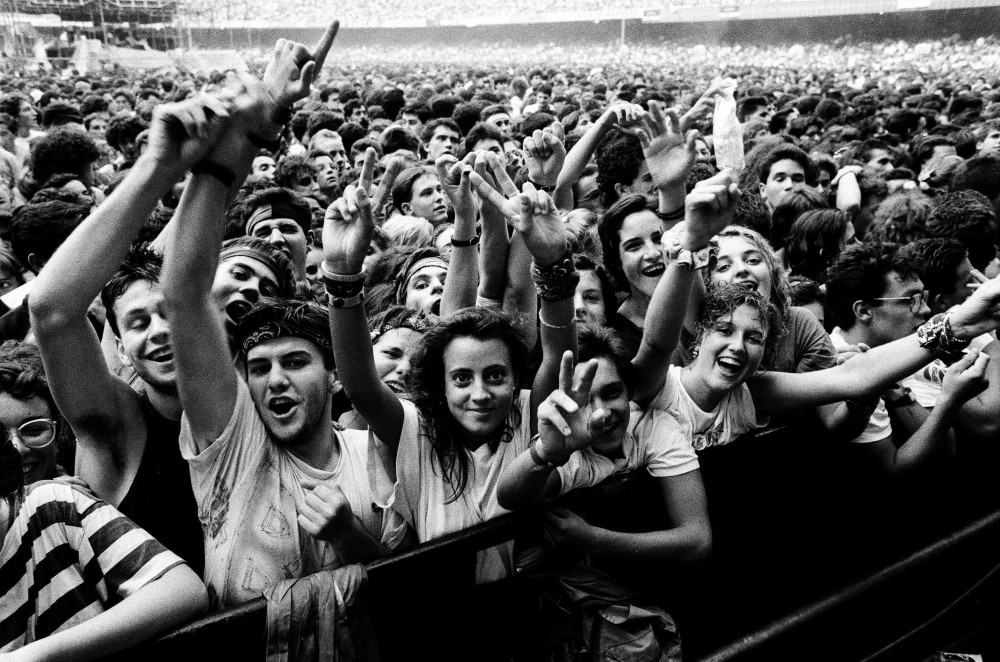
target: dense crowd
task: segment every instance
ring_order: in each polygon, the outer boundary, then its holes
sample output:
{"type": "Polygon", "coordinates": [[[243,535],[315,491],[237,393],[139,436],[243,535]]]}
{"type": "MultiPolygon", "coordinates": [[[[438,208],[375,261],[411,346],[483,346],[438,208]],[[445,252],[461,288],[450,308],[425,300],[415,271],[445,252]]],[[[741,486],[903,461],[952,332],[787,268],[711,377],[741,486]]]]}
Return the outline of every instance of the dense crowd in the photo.
{"type": "MultiPolygon", "coordinates": [[[[838,45],[592,48],[581,62],[574,48],[525,50],[500,67],[482,52],[329,50],[333,29],[315,49],[282,41],[257,74],[142,76],[113,71],[82,76],[20,71],[0,83],[0,336],[0,535],[0,659],[35,659],[56,651],[79,661],[121,649],[205,611],[279,593],[296,578],[377,559],[630,472],[648,473],[667,518],[649,518],[641,531],[592,522],[567,507],[547,507],[543,514],[545,547],[587,556],[608,582],[623,581],[600,560],[662,568],[689,567],[712,557],[715,537],[708,502],[721,499],[727,486],[703,481],[701,465],[784,425],[827,438],[851,474],[853,497],[867,499],[862,482],[927,492],[974,450],[994,446],[1000,425],[1000,365],[995,330],[1000,324],[1000,89],[997,41],[838,45]],[[738,166],[716,138],[736,131],[738,166]]],[[[479,553],[475,578],[483,585],[509,579],[522,564],[511,540],[479,553]]]]}

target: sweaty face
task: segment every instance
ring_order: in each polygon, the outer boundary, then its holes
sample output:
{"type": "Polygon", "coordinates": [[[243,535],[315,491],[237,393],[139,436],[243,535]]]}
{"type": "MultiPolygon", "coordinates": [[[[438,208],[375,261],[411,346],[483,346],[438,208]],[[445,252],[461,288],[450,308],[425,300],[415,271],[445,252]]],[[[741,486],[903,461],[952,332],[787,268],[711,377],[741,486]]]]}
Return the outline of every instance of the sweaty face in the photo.
{"type": "Polygon", "coordinates": [[[273,271],[262,262],[246,256],[234,256],[222,261],[218,265],[212,289],[212,295],[225,319],[235,322],[247,311],[263,297],[276,297],[278,291],[277,278],[273,271]]]}
{"type": "Polygon", "coordinates": [[[768,327],[751,306],[743,304],[730,315],[724,315],[703,333],[697,356],[691,367],[694,376],[714,397],[719,398],[744,382],[757,371],[763,356],[768,327]]]}
{"type": "Polygon", "coordinates": [[[410,372],[412,355],[422,337],[421,333],[412,329],[401,327],[386,332],[379,337],[373,348],[376,371],[380,379],[396,393],[404,393],[407,378],[410,372]]]}
{"type": "Polygon", "coordinates": [[[465,441],[472,448],[477,447],[498,431],[508,416],[512,407],[516,385],[515,377],[509,351],[504,343],[497,339],[481,340],[470,337],[457,337],[446,346],[443,356],[445,381],[445,395],[449,412],[464,433],[465,441]]]}
{"type": "Polygon", "coordinates": [[[781,194],[794,188],[805,186],[805,171],[802,165],[791,159],[785,159],[776,162],[772,165],[766,182],[759,185],[759,191],[772,211],[775,207],[781,194]]]}
{"type": "MultiPolygon", "coordinates": [[[[630,416],[629,397],[626,386],[613,362],[605,357],[598,357],[598,368],[591,386],[590,395],[591,416],[589,422],[589,428],[593,438],[593,447],[595,451],[607,455],[617,452],[621,447],[626,434],[630,416]]],[[[576,367],[577,378],[584,368],[584,363],[576,367]]]]}
{"type": "Polygon", "coordinates": [[[661,245],[661,228],[659,220],[653,212],[644,210],[632,214],[625,218],[619,233],[620,240],[619,253],[624,274],[632,291],[651,297],[656,286],[665,271],[665,263],[661,245]]]}
{"type": "Polygon", "coordinates": [[[582,269],[579,273],[580,279],[577,285],[574,298],[575,310],[575,320],[579,323],[592,323],[604,325],[606,321],[606,303],[603,296],[600,279],[595,271],[582,269]]]}
{"type": "Polygon", "coordinates": [[[757,290],[765,299],[770,298],[773,286],[771,272],[762,250],[743,237],[716,237],[718,248],[717,260],[711,275],[712,285],[732,283],[742,284],[757,290]]]}
{"type": "Polygon", "coordinates": [[[247,383],[256,408],[271,438],[280,445],[297,446],[310,442],[321,430],[321,426],[330,424],[328,405],[332,387],[331,373],[324,367],[323,357],[316,345],[304,338],[282,337],[262,342],[252,348],[247,356],[247,383]]]}
{"type": "Polygon", "coordinates": [[[458,133],[448,127],[438,126],[434,131],[426,147],[429,160],[434,161],[441,156],[445,154],[456,154],[460,138],[458,133]]]}
{"type": "Polygon", "coordinates": [[[438,314],[447,273],[445,269],[435,266],[426,266],[414,273],[406,284],[406,298],[404,305],[408,308],[427,314],[438,314]]]}
{"type": "MultiPolygon", "coordinates": [[[[19,428],[27,422],[39,419],[52,419],[53,415],[47,402],[39,396],[23,399],[16,398],[6,392],[0,392],[0,423],[9,435],[18,435],[19,428]]],[[[41,480],[48,480],[56,477],[56,442],[55,438],[44,448],[30,448],[20,438],[11,440],[20,457],[25,486],[41,480]]],[[[31,435],[36,438],[44,438],[48,433],[48,429],[38,426],[45,433],[33,434],[27,430],[23,436],[31,435]]]]}
{"type": "Polygon", "coordinates": [[[176,377],[170,340],[169,325],[165,313],[162,290],[159,284],[146,281],[136,281],[127,287],[123,293],[113,304],[120,334],[119,355],[123,364],[131,366],[142,380],[154,388],[170,390],[175,388],[176,377]]]}
{"type": "Polygon", "coordinates": [[[305,233],[301,226],[292,219],[273,218],[260,221],[248,228],[248,234],[266,241],[285,253],[293,263],[298,273],[304,269],[308,243],[305,233]]]}
{"type": "Polygon", "coordinates": [[[401,204],[402,209],[406,214],[426,219],[434,224],[439,224],[447,221],[447,209],[444,192],[436,175],[428,173],[420,176],[413,183],[410,202],[401,204]]]}

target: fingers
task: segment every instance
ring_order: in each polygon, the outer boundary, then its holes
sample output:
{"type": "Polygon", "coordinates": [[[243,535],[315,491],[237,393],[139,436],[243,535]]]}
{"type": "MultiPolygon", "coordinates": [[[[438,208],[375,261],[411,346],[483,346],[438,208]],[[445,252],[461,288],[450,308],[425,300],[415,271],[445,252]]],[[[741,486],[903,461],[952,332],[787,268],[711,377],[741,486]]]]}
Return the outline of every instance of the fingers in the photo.
{"type": "Polygon", "coordinates": [[[313,50],[313,60],[315,63],[315,71],[320,71],[324,65],[327,56],[333,44],[340,27],[339,20],[334,20],[329,26],[313,50]]]}
{"type": "Polygon", "coordinates": [[[434,164],[438,175],[438,178],[443,185],[450,184],[450,167],[457,163],[457,158],[449,154],[444,154],[437,159],[434,164]]]}
{"type": "Polygon", "coordinates": [[[559,384],[559,390],[563,392],[569,392],[572,386],[575,363],[572,351],[568,350],[563,353],[561,359],[558,384],[559,384]]]}
{"type": "Polygon", "coordinates": [[[497,191],[484,179],[474,171],[469,175],[471,185],[483,201],[488,203],[495,207],[507,217],[511,217],[507,208],[507,198],[502,195],[497,191]]]}
{"type": "Polygon", "coordinates": [[[383,208],[390,194],[396,178],[403,169],[404,163],[401,158],[393,157],[389,162],[374,195],[371,200],[372,208],[379,210],[383,208]]]}
{"type": "Polygon", "coordinates": [[[577,395],[576,402],[583,403],[589,402],[592,383],[595,377],[599,365],[596,360],[592,359],[586,363],[577,380],[574,390],[577,395]]]}
{"type": "Polygon", "coordinates": [[[693,129],[687,132],[685,139],[685,148],[688,153],[693,156],[696,156],[696,142],[700,135],[700,131],[693,129]]]}
{"type": "Polygon", "coordinates": [[[491,152],[487,154],[487,160],[494,178],[499,186],[503,195],[507,197],[514,196],[517,192],[516,186],[508,174],[505,165],[505,160],[491,152]]]}
{"type": "Polygon", "coordinates": [[[359,179],[359,187],[365,190],[370,190],[374,176],[375,165],[377,158],[377,153],[373,147],[367,147],[359,179]]]}
{"type": "Polygon", "coordinates": [[[538,408],[538,419],[557,429],[563,437],[570,437],[572,430],[564,415],[575,413],[578,408],[571,398],[561,391],[556,390],[538,408]]]}

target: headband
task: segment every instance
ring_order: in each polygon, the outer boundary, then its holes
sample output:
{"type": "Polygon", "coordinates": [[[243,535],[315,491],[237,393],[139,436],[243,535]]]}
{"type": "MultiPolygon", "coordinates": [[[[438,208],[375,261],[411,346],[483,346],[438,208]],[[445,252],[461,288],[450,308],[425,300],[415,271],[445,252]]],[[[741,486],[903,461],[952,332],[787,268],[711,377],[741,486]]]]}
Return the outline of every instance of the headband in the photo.
{"type": "Polygon", "coordinates": [[[259,207],[250,215],[245,227],[245,234],[251,235],[253,226],[259,222],[276,218],[287,218],[293,220],[302,227],[304,232],[308,232],[312,220],[311,212],[303,213],[302,209],[291,204],[287,203],[278,203],[276,204],[266,204],[259,207]]]}
{"type": "Polygon", "coordinates": [[[266,252],[251,247],[239,245],[228,248],[224,248],[220,253],[219,261],[221,262],[229,258],[241,256],[250,258],[259,261],[269,268],[274,273],[280,287],[284,274],[274,257],[266,252]]]}
{"type": "Polygon", "coordinates": [[[417,260],[407,269],[397,284],[396,295],[396,301],[401,304],[405,303],[405,294],[407,285],[411,278],[421,269],[432,266],[441,268],[447,271],[448,267],[448,262],[444,259],[438,256],[429,256],[417,260]]]}
{"type": "Polygon", "coordinates": [[[260,325],[255,330],[244,337],[241,348],[244,358],[252,348],[261,342],[283,337],[293,337],[302,338],[312,342],[318,346],[324,354],[332,358],[333,354],[332,345],[329,333],[329,328],[325,326],[321,329],[314,329],[309,325],[299,324],[287,318],[280,320],[271,320],[260,325]]]}

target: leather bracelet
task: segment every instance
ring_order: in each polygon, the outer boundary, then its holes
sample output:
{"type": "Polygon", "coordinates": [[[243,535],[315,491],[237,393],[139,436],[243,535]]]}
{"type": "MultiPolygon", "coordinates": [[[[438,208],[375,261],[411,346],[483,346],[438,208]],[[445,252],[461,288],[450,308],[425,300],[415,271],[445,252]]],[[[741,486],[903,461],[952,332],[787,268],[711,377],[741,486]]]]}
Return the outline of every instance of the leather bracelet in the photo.
{"type": "Polygon", "coordinates": [[[529,443],[528,451],[533,462],[540,468],[546,468],[550,471],[555,469],[565,463],[565,460],[562,464],[547,460],[546,460],[541,456],[536,447],[536,442],[540,442],[540,437],[537,433],[529,443]]]}
{"type": "Polygon", "coordinates": [[[450,241],[450,244],[454,247],[469,247],[477,245],[480,241],[481,235],[481,228],[478,224],[476,227],[476,234],[471,238],[467,240],[460,240],[453,237],[450,241]]]}
{"type": "Polygon", "coordinates": [[[357,273],[353,274],[340,274],[332,271],[324,259],[320,264],[320,270],[323,279],[337,282],[352,283],[365,280],[367,275],[364,269],[357,273]]]}
{"type": "Polygon", "coordinates": [[[683,205],[674,210],[667,212],[663,212],[658,210],[654,212],[661,221],[670,222],[674,222],[684,220],[685,216],[685,206],[683,205]]]}
{"type": "Polygon", "coordinates": [[[236,176],[234,172],[228,167],[207,159],[203,159],[190,168],[191,174],[202,174],[210,176],[216,179],[220,182],[227,188],[231,188],[235,182],[236,176]]]}
{"type": "Polygon", "coordinates": [[[550,193],[555,190],[555,185],[546,185],[540,184],[535,182],[529,178],[528,181],[530,183],[538,190],[544,191],[550,193]]]}

